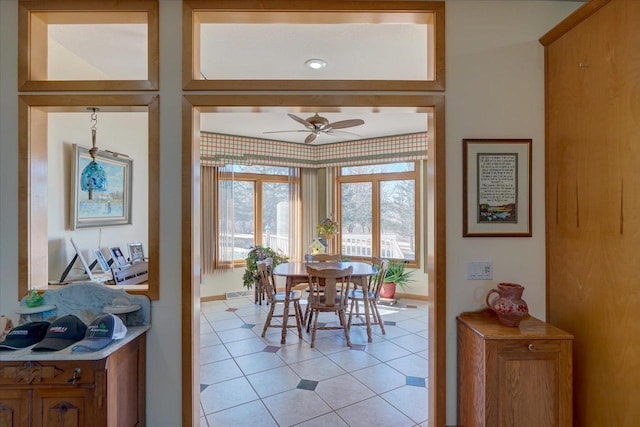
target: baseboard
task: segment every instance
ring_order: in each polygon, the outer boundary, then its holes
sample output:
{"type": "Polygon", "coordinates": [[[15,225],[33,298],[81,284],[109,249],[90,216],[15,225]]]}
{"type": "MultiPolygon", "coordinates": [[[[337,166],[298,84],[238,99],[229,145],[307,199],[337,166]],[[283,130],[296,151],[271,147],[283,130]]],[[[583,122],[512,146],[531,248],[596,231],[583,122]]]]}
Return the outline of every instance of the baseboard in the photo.
{"type": "Polygon", "coordinates": [[[213,296],[209,296],[201,297],[200,300],[201,302],[216,301],[220,300],[224,300],[226,299],[226,295],[211,295],[213,296]]]}
{"type": "Polygon", "coordinates": [[[428,301],[430,300],[428,296],[422,295],[408,294],[395,292],[395,298],[398,299],[403,298],[417,300],[424,301],[428,301]]]}

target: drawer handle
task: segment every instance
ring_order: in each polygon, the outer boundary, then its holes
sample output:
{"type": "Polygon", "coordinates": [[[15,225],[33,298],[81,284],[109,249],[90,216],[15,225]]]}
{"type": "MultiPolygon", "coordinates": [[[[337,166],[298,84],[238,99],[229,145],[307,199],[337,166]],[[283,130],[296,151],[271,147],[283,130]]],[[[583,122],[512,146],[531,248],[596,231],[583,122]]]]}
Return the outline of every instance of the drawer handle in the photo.
{"type": "Polygon", "coordinates": [[[72,378],[68,380],[68,383],[75,385],[81,378],[81,370],[80,368],[76,368],[73,372],[72,378]]]}
{"type": "Polygon", "coordinates": [[[536,350],[536,346],[533,344],[529,344],[528,347],[529,350],[532,351],[532,352],[536,350]]]}

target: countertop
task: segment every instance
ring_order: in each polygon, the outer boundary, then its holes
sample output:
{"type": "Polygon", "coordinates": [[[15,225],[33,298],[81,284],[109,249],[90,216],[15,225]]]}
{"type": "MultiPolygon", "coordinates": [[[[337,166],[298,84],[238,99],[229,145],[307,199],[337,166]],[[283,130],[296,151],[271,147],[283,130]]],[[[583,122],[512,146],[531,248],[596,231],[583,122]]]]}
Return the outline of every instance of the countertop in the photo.
{"type": "Polygon", "coordinates": [[[73,344],[64,349],[58,351],[42,352],[32,352],[30,346],[20,350],[10,351],[0,351],[0,362],[31,361],[69,361],[80,360],[87,361],[104,359],[113,353],[149,330],[151,326],[147,325],[144,326],[127,326],[127,335],[122,339],[116,340],[101,350],[92,352],[71,352],[73,344]]]}

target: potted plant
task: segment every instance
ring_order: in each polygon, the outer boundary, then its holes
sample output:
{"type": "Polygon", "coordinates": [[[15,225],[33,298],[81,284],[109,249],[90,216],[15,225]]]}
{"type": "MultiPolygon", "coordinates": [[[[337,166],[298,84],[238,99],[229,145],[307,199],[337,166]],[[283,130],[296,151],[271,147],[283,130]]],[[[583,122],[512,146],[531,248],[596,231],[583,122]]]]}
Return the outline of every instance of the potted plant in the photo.
{"type": "Polygon", "coordinates": [[[246,269],[243,278],[243,286],[250,290],[258,279],[257,270],[257,262],[268,258],[272,258],[272,265],[273,267],[286,262],[289,260],[288,256],[267,246],[256,245],[251,248],[246,258],[246,269]]]}
{"type": "Polygon", "coordinates": [[[395,297],[396,288],[398,287],[403,291],[405,291],[408,283],[412,281],[413,270],[407,270],[405,261],[401,260],[391,260],[388,269],[383,280],[380,295],[381,298],[390,299],[394,299],[395,297]]]}

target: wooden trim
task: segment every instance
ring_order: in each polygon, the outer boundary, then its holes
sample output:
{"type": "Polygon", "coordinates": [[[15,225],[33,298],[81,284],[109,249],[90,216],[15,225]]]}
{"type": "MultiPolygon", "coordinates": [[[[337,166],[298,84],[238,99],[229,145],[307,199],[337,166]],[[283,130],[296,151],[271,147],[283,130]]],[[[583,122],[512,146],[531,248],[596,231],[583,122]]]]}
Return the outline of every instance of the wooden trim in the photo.
{"type": "Polygon", "coordinates": [[[590,0],[572,13],[540,38],[539,41],[542,45],[546,47],[550,45],[583,21],[587,19],[612,0],[590,0]]]}
{"type": "Polygon", "coordinates": [[[399,1],[374,1],[300,0],[295,2],[282,0],[234,0],[184,0],[183,5],[183,89],[196,91],[205,90],[236,91],[248,90],[315,91],[337,90],[342,91],[445,91],[445,3],[440,1],[423,1],[419,2],[399,1]],[[341,22],[384,22],[386,15],[409,22],[425,22],[424,14],[429,14],[433,23],[430,40],[434,40],[431,46],[435,51],[428,59],[435,59],[434,69],[428,71],[432,80],[399,81],[385,80],[202,80],[193,78],[199,71],[199,22],[217,21],[228,22],[267,22],[266,13],[287,16],[287,22],[305,23],[309,21],[309,12],[342,12],[338,17],[334,14],[332,19],[334,23],[336,18],[341,22]],[[225,16],[220,19],[210,19],[217,14],[225,16]]]}
{"type": "Polygon", "coordinates": [[[18,27],[18,91],[73,91],[92,90],[97,91],[159,90],[159,6],[157,0],[129,0],[125,2],[116,0],[58,0],[54,2],[46,0],[19,0],[18,27]],[[140,14],[130,12],[140,12],[146,14],[146,21],[148,28],[148,56],[147,60],[148,72],[147,80],[73,80],[67,81],[47,80],[47,24],[52,23],[60,24],[65,23],[73,24],[80,23],[117,23],[140,22],[140,14]],[[31,36],[34,28],[39,30],[40,36],[33,40],[31,36]]]}
{"type": "MultiPolygon", "coordinates": [[[[32,277],[35,262],[33,258],[36,253],[36,242],[43,242],[38,245],[46,248],[46,223],[43,228],[40,223],[46,220],[46,212],[42,212],[43,208],[35,209],[34,193],[40,186],[32,190],[34,132],[33,127],[33,119],[39,119],[38,128],[42,126],[45,114],[41,117],[40,112],[67,111],[86,111],[86,106],[99,106],[104,111],[148,111],[149,163],[149,185],[148,189],[149,205],[149,222],[148,226],[150,263],[149,276],[149,286],[147,291],[129,291],[146,295],[153,300],[159,299],[159,100],[158,95],[143,94],[139,95],[19,95],[18,132],[19,155],[18,176],[19,189],[18,212],[18,269],[18,298],[25,296],[31,287],[37,286],[36,277],[32,277]]],[[[38,138],[39,142],[46,142],[46,138],[38,138]]]]}
{"type": "Polygon", "coordinates": [[[428,283],[428,294],[431,299],[429,318],[433,323],[429,321],[429,373],[429,386],[430,394],[428,414],[433,414],[433,426],[446,426],[446,325],[447,321],[446,316],[446,204],[445,113],[445,102],[443,96],[436,100],[435,106],[435,126],[430,127],[432,135],[429,140],[427,167],[426,176],[428,177],[425,192],[428,196],[427,207],[427,219],[428,229],[426,246],[428,283]]]}
{"type": "Polygon", "coordinates": [[[398,299],[402,299],[402,298],[415,300],[428,302],[430,300],[429,296],[425,295],[409,294],[396,292],[394,296],[398,299]]]}
{"type": "Polygon", "coordinates": [[[214,301],[227,300],[226,295],[214,295],[210,296],[205,296],[200,298],[200,302],[207,302],[214,301]]]}
{"type": "Polygon", "coordinates": [[[200,282],[198,261],[200,248],[199,240],[197,235],[200,231],[199,217],[200,213],[199,184],[199,140],[199,113],[186,98],[183,98],[182,107],[182,251],[181,284],[182,298],[181,302],[182,344],[182,426],[196,426],[200,417],[199,392],[199,356],[199,324],[200,320],[199,301],[200,282]]]}
{"type": "Polygon", "coordinates": [[[199,344],[199,314],[195,306],[199,300],[199,281],[197,275],[196,255],[200,245],[195,243],[200,225],[191,222],[200,209],[193,184],[197,178],[197,161],[198,147],[195,141],[199,118],[200,107],[231,106],[263,106],[267,105],[316,106],[421,106],[434,108],[434,126],[430,127],[429,158],[425,175],[429,177],[425,191],[428,196],[426,221],[428,225],[427,243],[428,300],[432,302],[429,306],[429,342],[434,344],[429,346],[429,399],[428,403],[431,425],[442,426],[446,424],[446,251],[445,180],[445,103],[443,95],[218,95],[184,95],[183,110],[183,184],[182,216],[183,220],[182,263],[182,336],[183,354],[182,363],[183,385],[183,425],[192,425],[199,417],[199,390],[194,381],[198,366],[195,361],[199,344]]]}

